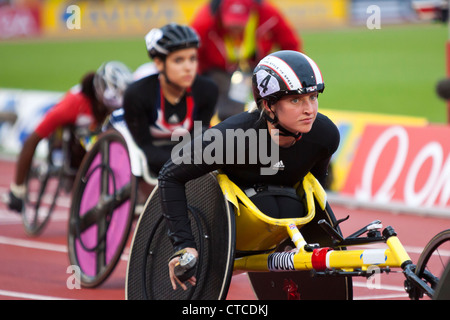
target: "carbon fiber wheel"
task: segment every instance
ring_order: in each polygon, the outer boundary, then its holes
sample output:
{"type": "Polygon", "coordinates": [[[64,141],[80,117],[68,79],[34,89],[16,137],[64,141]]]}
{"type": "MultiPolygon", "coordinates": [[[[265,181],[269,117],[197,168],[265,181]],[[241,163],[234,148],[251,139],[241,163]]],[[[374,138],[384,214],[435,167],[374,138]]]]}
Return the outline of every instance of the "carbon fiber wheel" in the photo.
{"type": "Polygon", "coordinates": [[[186,193],[192,230],[196,240],[199,256],[196,274],[197,282],[196,286],[188,286],[187,292],[180,289],[173,291],[168,274],[168,259],[173,254],[173,249],[168,237],[165,222],[162,216],[158,189],[156,188],[148,200],[135,232],[131,249],[127,273],[126,291],[127,299],[132,300],[187,300],[191,299],[212,300],[226,298],[233,270],[235,237],[234,214],[225,199],[215,177],[211,173],[198,179],[189,182],[186,186],[186,193]]]}

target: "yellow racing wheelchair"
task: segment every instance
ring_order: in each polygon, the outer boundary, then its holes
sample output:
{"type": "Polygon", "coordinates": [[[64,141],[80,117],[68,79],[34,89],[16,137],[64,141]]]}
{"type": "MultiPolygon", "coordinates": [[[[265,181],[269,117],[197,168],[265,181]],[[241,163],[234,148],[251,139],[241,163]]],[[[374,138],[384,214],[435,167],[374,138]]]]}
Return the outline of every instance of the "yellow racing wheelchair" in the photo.
{"type": "MultiPolygon", "coordinates": [[[[127,271],[126,288],[126,298],[132,300],[204,299],[209,300],[226,298],[232,275],[238,273],[247,272],[256,297],[264,300],[295,299],[316,299],[349,300],[353,299],[352,278],[356,276],[369,277],[376,273],[400,269],[405,276],[405,289],[412,300],[427,296],[435,299],[444,298],[445,290],[439,290],[443,285],[439,280],[440,274],[433,275],[428,268],[429,260],[442,244],[450,243],[450,230],[443,231],[432,239],[422,254],[417,265],[413,264],[392,227],[388,226],[382,230],[381,222],[376,220],[344,239],[338,225],[346,219],[337,221],[326,199],[326,193],[316,179],[309,173],[297,187],[297,193],[304,201],[308,213],[304,217],[292,219],[275,219],[266,215],[257,208],[241,189],[236,186],[224,173],[211,173],[190,182],[185,187],[191,226],[198,247],[199,257],[195,266],[196,286],[188,286],[188,290],[173,290],[168,275],[168,260],[173,250],[167,234],[167,229],[161,211],[158,187],[149,197],[134,234],[127,271]],[[369,246],[377,243],[375,249],[348,249],[353,246],[369,246]],[[384,243],[384,249],[379,248],[380,243],[384,243]]],[[[448,259],[442,263],[446,269],[448,259]]]]}

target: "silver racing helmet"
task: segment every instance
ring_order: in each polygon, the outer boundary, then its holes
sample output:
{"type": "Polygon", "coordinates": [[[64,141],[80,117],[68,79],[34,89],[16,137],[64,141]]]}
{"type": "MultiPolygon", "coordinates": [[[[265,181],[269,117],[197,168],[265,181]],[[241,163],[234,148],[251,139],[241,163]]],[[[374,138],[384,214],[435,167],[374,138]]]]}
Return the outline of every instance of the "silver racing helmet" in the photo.
{"type": "Polygon", "coordinates": [[[103,102],[103,104],[107,107],[115,109],[122,107],[123,97],[125,91],[128,86],[133,80],[133,75],[129,68],[121,62],[117,61],[110,61],[102,64],[98,69],[94,77],[94,83],[95,93],[98,100],[103,102]]]}

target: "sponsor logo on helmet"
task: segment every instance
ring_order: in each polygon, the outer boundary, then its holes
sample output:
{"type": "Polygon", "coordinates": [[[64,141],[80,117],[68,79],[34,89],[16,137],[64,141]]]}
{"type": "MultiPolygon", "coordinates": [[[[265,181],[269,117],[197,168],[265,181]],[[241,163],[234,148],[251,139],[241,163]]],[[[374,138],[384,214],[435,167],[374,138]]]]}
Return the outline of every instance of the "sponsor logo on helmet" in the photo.
{"type": "Polygon", "coordinates": [[[306,88],[306,92],[310,93],[311,92],[317,91],[317,85],[313,86],[311,86],[306,88]]]}

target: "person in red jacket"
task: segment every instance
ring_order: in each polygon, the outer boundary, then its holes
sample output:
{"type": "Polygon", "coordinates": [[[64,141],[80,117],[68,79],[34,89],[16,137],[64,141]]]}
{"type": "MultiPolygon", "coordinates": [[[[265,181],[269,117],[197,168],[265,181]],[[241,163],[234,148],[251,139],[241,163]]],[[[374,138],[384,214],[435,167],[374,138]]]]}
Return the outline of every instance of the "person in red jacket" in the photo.
{"type": "MultiPolygon", "coordinates": [[[[69,90],[59,102],[49,110],[41,121],[25,141],[18,158],[14,180],[10,185],[9,194],[4,195],[2,200],[8,204],[9,209],[21,213],[24,207],[24,199],[26,190],[25,183],[37,146],[41,140],[48,137],[59,128],[68,125],[72,125],[78,128],[86,128],[92,132],[100,126],[111,111],[122,107],[122,103],[124,91],[132,81],[132,74],[126,65],[118,61],[108,61],[101,65],[96,72],[90,72],[86,74],[78,85],[69,90]]],[[[81,149],[81,145],[77,144],[71,147],[72,155],[80,161],[85,151],[81,149]]]]}
{"type": "Polygon", "coordinates": [[[232,115],[243,111],[246,103],[251,101],[251,72],[260,60],[268,54],[277,50],[287,50],[302,51],[302,41],[290,24],[276,8],[264,0],[212,0],[199,9],[191,24],[198,33],[202,43],[198,53],[199,61],[199,73],[209,76],[218,84],[220,92],[217,106],[219,120],[223,120],[232,115]]]}

